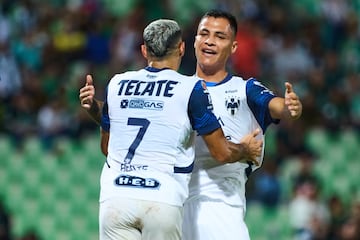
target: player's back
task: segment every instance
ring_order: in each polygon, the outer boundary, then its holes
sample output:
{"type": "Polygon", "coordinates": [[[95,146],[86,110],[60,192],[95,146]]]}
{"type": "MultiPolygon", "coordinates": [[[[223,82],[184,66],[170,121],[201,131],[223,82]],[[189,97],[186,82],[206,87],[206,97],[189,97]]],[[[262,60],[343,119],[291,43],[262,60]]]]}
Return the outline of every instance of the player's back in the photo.
{"type": "MultiPolygon", "coordinates": [[[[193,131],[188,114],[188,105],[191,94],[198,80],[193,77],[184,76],[170,69],[156,69],[148,67],[144,69],[116,75],[109,82],[105,104],[110,122],[110,134],[107,160],[110,166],[117,169],[117,174],[122,174],[123,178],[117,179],[119,185],[151,190],[158,189],[160,185],[168,185],[164,189],[179,189],[179,185],[187,184],[194,160],[193,131]],[[156,176],[155,183],[150,179],[156,176]],[[134,176],[139,177],[136,181],[134,176]]],[[[145,194],[148,200],[165,201],[172,204],[180,204],[187,193],[187,186],[180,186],[181,197],[179,198],[176,193],[170,193],[167,200],[159,199],[157,195],[152,195],[155,191],[145,194]]],[[[144,192],[140,193],[132,196],[143,196],[144,192]]]]}
{"type": "Polygon", "coordinates": [[[118,161],[127,161],[135,164],[160,165],[159,163],[177,165],[179,148],[189,148],[190,133],[192,132],[187,110],[190,95],[196,82],[195,78],[190,77],[186,77],[171,70],[165,70],[157,71],[154,69],[149,68],[134,72],[128,72],[114,77],[109,84],[108,91],[108,101],[111,132],[109,146],[109,156],[118,161]]]}

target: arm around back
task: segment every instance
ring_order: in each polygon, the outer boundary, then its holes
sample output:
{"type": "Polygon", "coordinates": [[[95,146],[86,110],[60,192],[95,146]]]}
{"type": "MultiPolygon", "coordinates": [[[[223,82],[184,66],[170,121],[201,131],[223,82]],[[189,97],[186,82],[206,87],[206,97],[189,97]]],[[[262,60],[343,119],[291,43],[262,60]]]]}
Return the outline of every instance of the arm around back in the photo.
{"type": "Polygon", "coordinates": [[[252,162],[256,165],[259,165],[257,158],[261,155],[263,142],[261,140],[257,140],[256,137],[259,134],[260,130],[258,129],[242,138],[239,144],[236,144],[226,140],[226,139],[221,128],[219,128],[214,131],[208,134],[202,136],[213,158],[222,163],[231,163],[239,161],[243,161],[245,162],[250,160],[252,162]]]}
{"type": "Polygon", "coordinates": [[[104,130],[100,127],[100,133],[101,139],[100,144],[101,150],[105,157],[106,155],[107,157],[108,151],[109,136],[109,132],[108,132],[104,130]]]}

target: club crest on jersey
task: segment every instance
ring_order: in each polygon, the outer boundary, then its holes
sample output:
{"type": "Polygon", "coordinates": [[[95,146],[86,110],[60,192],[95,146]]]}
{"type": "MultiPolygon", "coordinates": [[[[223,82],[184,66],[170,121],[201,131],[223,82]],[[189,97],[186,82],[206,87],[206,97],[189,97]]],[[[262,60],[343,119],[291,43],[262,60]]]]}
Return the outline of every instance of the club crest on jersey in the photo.
{"type": "Polygon", "coordinates": [[[225,101],[225,106],[227,110],[231,115],[235,115],[239,108],[240,104],[240,99],[239,97],[229,96],[231,97],[227,97],[227,99],[225,101]]]}

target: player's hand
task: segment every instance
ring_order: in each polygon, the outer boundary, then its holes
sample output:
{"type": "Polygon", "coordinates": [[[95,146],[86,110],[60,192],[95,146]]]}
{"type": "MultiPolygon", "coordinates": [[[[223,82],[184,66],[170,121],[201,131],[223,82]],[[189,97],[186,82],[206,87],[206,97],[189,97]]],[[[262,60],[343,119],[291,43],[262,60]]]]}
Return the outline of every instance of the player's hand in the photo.
{"type": "Polygon", "coordinates": [[[251,160],[249,161],[253,162],[256,166],[259,166],[260,162],[259,161],[259,156],[260,158],[262,152],[263,142],[262,140],[257,139],[257,137],[260,133],[260,129],[256,129],[255,131],[246,135],[241,139],[240,144],[244,146],[244,159],[247,161],[251,160]]]}
{"type": "Polygon", "coordinates": [[[285,105],[290,114],[291,118],[296,119],[300,117],[302,113],[302,105],[297,95],[293,90],[292,84],[288,83],[290,82],[285,82],[285,88],[286,86],[285,95],[285,105]]]}
{"type": "Polygon", "coordinates": [[[90,110],[91,107],[94,101],[95,91],[95,89],[93,85],[93,80],[91,75],[87,75],[86,78],[86,82],[85,86],[80,89],[79,92],[79,97],[81,105],[84,109],[89,110],[90,110]]]}

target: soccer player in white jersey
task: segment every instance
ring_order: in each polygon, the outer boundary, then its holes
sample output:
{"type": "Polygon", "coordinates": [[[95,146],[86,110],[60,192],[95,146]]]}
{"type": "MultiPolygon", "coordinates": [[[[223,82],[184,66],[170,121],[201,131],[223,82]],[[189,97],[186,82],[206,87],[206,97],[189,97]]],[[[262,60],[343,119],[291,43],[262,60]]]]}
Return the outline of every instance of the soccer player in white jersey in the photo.
{"type": "MultiPolygon", "coordinates": [[[[179,26],[175,21],[161,19],[151,23],[143,30],[144,43],[141,47],[142,53],[149,63],[145,69],[117,74],[109,82],[102,110],[101,129],[101,150],[108,156],[101,175],[100,208],[100,239],[153,240],[162,240],[181,239],[182,215],[182,206],[188,194],[188,182],[194,161],[194,129],[204,139],[213,158],[222,163],[228,163],[251,159],[253,163],[258,164],[257,159],[261,152],[262,140],[255,140],[256,132],[246,135],[243,139],[244,143],[235,144],[226,140],[217,118],[212,112],[212,106],[204,82],[194,77],[185,76],[176,72],[184,52],[184,44],[179,26]]],[[[86,91],[80,90],[81,105],[93,105],[86,95],[86,91]]],[[[92,81],[91,76],[87,76],[88,82],[92,81]]]]}
{"type": "MultiPolygon", "coordinates": [[[[262,130],[259,138],[263,140],[266,129],[272,123],[277,123],[281,119],[296,119],[300,117],[302,112],[302,106],[290,83],[285,84],[286,89],[284,98],[276,96],[256,79],[245,80],[240,77],[231,75],[226,69],[228,58],[236,51],[237,45],[235,38],[237,31],[237,23],[235,17],[224,11],[213,10],[206,13],[200,20],[194,45],[197,62],[196,75],[207,82],[207,88],[211,96],[215,114],[218,118],[227,139],[236,143],[244,134],[257,128],[262,130]]],[[[246,209],[245,186],[250,173],[259,167],[250,163],[242,163],[220,164],[213,159],[201,138],[196,138],[196,160],[189,186],[189,197],[185,203],[184,208],[183,240],[246,240],[250,238],[244,219],[246,209]]],[[[264,152],[263,150],[258,162],[262,162],[264,152]]]]}

